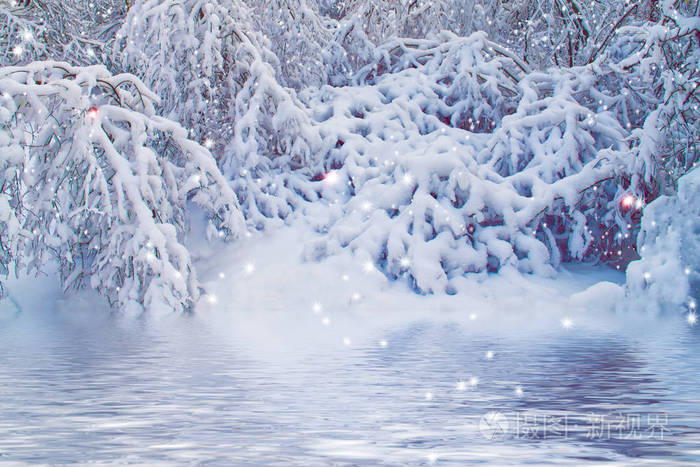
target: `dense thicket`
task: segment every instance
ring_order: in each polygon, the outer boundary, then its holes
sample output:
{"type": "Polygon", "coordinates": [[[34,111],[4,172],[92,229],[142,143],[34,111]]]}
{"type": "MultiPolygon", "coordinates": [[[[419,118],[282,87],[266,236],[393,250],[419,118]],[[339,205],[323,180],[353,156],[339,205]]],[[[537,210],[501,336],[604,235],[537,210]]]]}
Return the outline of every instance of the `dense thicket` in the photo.
{"type": "Polygon", "coordinates": [[[224,0],[95,0],[85,9],[84,2],[57,0],[0,1],[0,145],[12,148],[1,155],[0,268],[42,266],[50,250],[59,261],[66,285],[92,284],[120,302],[145,303],[158,293],[170,307],[187,307],[198,295],[192,264],[182,244],[187,230],[186,203],[191,198],[205,205],[213,222],[208,232],[231,237],[245,228],[263,229],[302,220],[323,235],[306,250],[313,259],[348,247],[391,277],[407,277],[419,292],[450,292],[452,277],[511,266],[544,274],[562,261],[603,261],[622,269],[636,256],[636,239],[644,207],[661,195],[673,195],[679,179],[698,163],[699,2],[686,0],[583,2],[576,0],[430,0],[224,0]],[[118,170],[129,172],[136,182],[126,196],[118,170]],[[159,229],[170,239],[157,244],[148,236],[159,229]],[[125,211],[117,205],[124,198],[135,206],[125,211]]]}

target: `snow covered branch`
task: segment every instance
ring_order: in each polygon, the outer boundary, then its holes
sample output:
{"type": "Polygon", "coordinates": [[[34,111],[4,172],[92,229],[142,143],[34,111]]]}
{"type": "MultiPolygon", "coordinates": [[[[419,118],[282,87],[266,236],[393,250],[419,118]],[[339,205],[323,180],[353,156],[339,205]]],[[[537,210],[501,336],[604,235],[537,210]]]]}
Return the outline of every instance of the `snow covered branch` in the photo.
{"type": "Polygon", "coordinates": [[[123,19],[126,5],[120,0],[93,0],[87,8],[86,2],[79,0],[1,0],[0,5],[0,65],[15,65],[28,63],[35,60],[58,60],[67,61],[75,65],[96,64],[103,56],[104,45],[111,40],[123,19]]]}
{"type": "Polygon", "coordinates": [[[38,270],[51,259],[57,259],[65,288],[93,287],[106,294],[111,301],[123,307],[164,306],[176,310],[186,309],[199,294],[196,276],[189,253],[182,243],[186,227],[186,204],[189,198],[208,211],[212,219],[211,228],[225,236],[236,236],[244,227],[235,196],[219,171],[213,158],[206,149],[190,140],[182,126],[154,114],[153,105],[158,98],[132,75],[112,75],[100,66],[81,68],[58,62],[36,62],[20,67],[0,68],[0,180],[0,265],[6,274],[12,262],[16,270],[38,270]]]}
{"type": "Polygon", "coordinates": [[[312,194],[303,181],[316,164],[318,136],[310,129],[310,117],[293,90],[280,85],[275,74],[277,59],[270,50],[268,41],[256,30],[248,6],[238,1],[215,3],[193,0],[178,2],[164,2],[160,0],[136,1],[131,8],[115,45],[115,58],[128,66],[128,70],[140,76],[162,99],[159,108],[164,114],[190,128],[193,136],[211,149],[223,171],[231,180],[249,224],[257,228],[278,224],[291,213],[294,207],[312,194]]]}
{"type": "MultiPolygon", "coordinates": [[[[479,32],[462,40],[443,33],[441,43],[419,40],[394,41],[376,50],[380,59],[359,71],[357,81],[372,86],[320,91],[314,105],[326,119],[319,124],[330,149],[327,169],[336,183],[322,186],[323,198],[346,200],[316,229],[329,232],[328,239],[310,248],[309,255],[318,256],[347,246],[392,277],[408,276],[420,292],[450,291],[450,279],[472,271],[489,271],[512,265],[526,271],[545,273],[561,261],[600,259],[620,267],[636,257],[634,241],[643,206],[668,188],[664,174],[668,163],[658,154],[668,140],[659,121],[664,100],[652,91],[654,79],[619,58],[587,66],[526,73],[508,57],[497,53],[479,32]]],[[[697,161],[696,150],[684,158],[684,171],[697,161]]]]}
{"type": "Polygon", "coordinates": [[[247,227],[264,229],[300,221],[312,224],[320,239],[307,249],[313,259],[348,247],[391,278],[405,277],[421,292],[451,292],[456,276],[510,267],[547,274],[562,261],[602,261],[621,269],[638,257],[635,240],[645,207],[661,195],[673,196],[681,178],[695,167],[700,157],[698,3],[669,0],[586,2],[578,0],[478,0],[468,5],[458,0],[227,0],[219,3],[206,0],[98,0],[88,12],[77,0],[39,2],[0,3],[0,64],[11,66],[0,69],[1,104],[0,267],[40,268],[51,255],[58,258],[66,288],[88,284],[106,292],[116,304],[162,302],[175,309],[189,306],[199,293],[189,253],[183,246],[188,200],[204,206],[211,218],[208,235],[232,237],[247,227]],[[72,65],[50,61],[13,66],[32,60],[65,59],[72,65]],[[103,60],[105,67],[75,67],[103,60]]]}

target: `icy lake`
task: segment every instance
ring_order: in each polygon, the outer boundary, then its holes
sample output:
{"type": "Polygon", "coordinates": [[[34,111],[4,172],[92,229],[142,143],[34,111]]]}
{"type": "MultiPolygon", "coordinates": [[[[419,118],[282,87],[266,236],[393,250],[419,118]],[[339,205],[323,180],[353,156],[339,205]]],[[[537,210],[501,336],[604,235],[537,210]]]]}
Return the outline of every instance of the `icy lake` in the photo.
{"type": "Polygon", "coordinates": [[[606,312],[589,319],[578,318],[568,330],[555,319],[551,325],[509,323],[479,315],[434,313],[435,319],[410,314],[364,326],[358,316],[335,316],[331,326],[325,326],[313,315],[253,310],[228,315],[224,312],[152,319],[127,317],[90,308],[90,302],[74,298],[40,311],[14,312],[6,300],[0,323],[0,463],[206,463],[220,465],[461,465],[472,463],[598,464],[607,460],[620,465],[655,460],[665,465],[700,461],[700,330],[675,317],[634,317],[606,312]]]}

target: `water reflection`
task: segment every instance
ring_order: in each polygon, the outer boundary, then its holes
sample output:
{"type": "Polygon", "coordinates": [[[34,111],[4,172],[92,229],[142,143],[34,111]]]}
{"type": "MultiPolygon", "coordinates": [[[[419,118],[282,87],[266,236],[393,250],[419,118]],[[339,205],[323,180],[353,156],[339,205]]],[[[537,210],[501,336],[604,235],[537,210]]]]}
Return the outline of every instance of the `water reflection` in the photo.
{"type": "Polygon", "coordinates": [[[672,325],[656,327],[652,333],[618,327],[576,334],[563,332],[477,333],[462,323],[424,320],[372,331],[353,348],[329,347],[305,338],[306,346],[292,346],[261,359],[249,342],[272,337],[248,335],[244,325],[229,332],[202,316],[177,317],[158,323],[100,313],[48,313],[22,316],[0,322],[0,460],[27,462],[207,462],[243,465],[414,464],[517,463],[524,462],[581,464],[582,460],[627,462],[664,458],[668,462],[699,461],[700,405],[696,390],[700,386],[698,336],[695,329],[672,325]],[[382,339],[390,343],[386,348],[375,344],[382,339]]]}

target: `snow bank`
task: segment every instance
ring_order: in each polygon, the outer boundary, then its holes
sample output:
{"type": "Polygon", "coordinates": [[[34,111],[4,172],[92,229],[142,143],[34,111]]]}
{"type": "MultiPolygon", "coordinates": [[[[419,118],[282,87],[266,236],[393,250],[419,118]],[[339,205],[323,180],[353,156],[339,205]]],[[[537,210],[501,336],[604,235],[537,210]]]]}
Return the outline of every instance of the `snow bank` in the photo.
{"type": "Polygon", "coordinates": [[[657,312],[667,309],[676,309],[696,303],[700,298],[700,171],[696,168],[679,179],[677,196],[662,196],[650,204],[645,209],[638,241],[641,260],[630,263],[627,272],[627,296],[631,303],[630,307],[636,307],[652,312],[657,312]]]}

